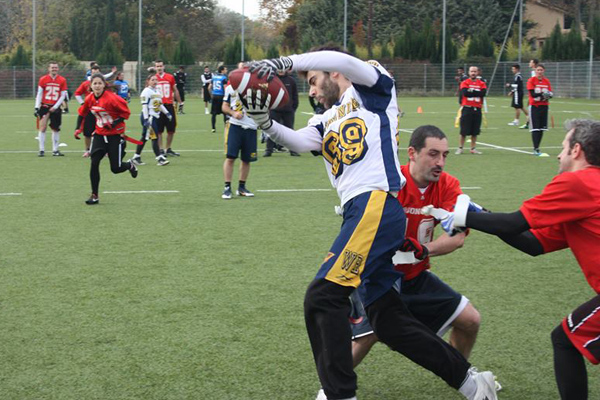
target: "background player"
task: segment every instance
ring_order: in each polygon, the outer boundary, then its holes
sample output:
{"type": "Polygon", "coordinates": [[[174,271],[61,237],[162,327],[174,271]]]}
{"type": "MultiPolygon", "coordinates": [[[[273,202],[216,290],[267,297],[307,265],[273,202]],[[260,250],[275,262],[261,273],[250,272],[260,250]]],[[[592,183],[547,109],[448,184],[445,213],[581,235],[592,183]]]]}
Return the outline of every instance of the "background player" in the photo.
{"type": "MultiPolygon", "coordinates": [[[[298,91],[295,79],[290,74],[279,74],[279,78],[285,87],[289,95],[290,100],[276,109],[271,111],[271,118],[285,126],[292,129],[294,128],[295,114],[299,104],[298,91]]],[[[266,139],[266,149],[263,157],[267,157],[271,156],[274,150],[278,145],[269,138],[266,139]]],[[[291,156],[299,156],[301,155],[291,150],[289,152],[291,156]]]]}
{"type": "Polygon", "coordinates": [[[548,130],[549,99],[553,97],[550,81],[544,76],[545,68],[543,64],[538,64],[536,68],[536,76],[530,78],[527,83],[527,89],[529,94],[530,118],[529,122],[533,145],[533,154],[537,156],[541,156],[540,146],[543,136],[543,132],[548,130]]]}
{"type": "MultiPolygon", "coordinates": [[[[225,86],[227,83],[227,68],[224,66],[218,66],[217,74],[213,74],[211,82],[209,86],[209,90],[211,93],[211,119],[212,133],[216,133],[216,116],[219,114],[223,114],[222,107],[223,100],[225,93],[225,86]]],[[[226,122],[226,116],[224,113],[224,125],[226,122]]]]}
{"type": "MultiPolygon", "coordinates": [[[[232,199],[231,183],[235,159],[240,155],[239,180],[238,189],[235,193],[239,196],[252,197],[255,195],[246,188],[246,183],[250,169],[250,163],[257,160],[257,127],[255,122],[247,116],[238,95],[229,84],[225,90],[225,94],[222,106],[223,114],[231,116],[226,123],[225,134],[225,140],[226,156],[223,167],[225,186],[222,195],[223,199],[232,199]]],[[[243,63],[239,63],[238,68],[243,68],[243,63]]]]}
{"type": "Polygon", "coordinates": [[[462,96],[462,108],[460,120],[460,142],[459,147],[454,154],[462,154],[466,136],[471,136],[471,154],[482,154],[476,148],[477,137],[480,133],[481,128],[483,100],[486,94],[487,86],[482,80],[477,78],[479,70],[476,66],[469,67],[469,78],[461,82],[460,88],[462,96]]]}
{"type": "Polygon", "coordinates": [[[48,74],[43,76],[39,79],[34,114],[37,120],[38,129],[39,155],[42,158],[45,154],[45,139],[48,122],[52,131],[52,140],[53,156],[65,156],[59,151],[60,135],[59,136],[62,120],[62,110],[59,108],[68,95],[67,90],[67,83],[66,79],[58,74],[59,68],[57,62],[51,61],[48,65],[48,74]]]}
{"type": "MultiPolygon", "coordinates": [[[[85,149],[83,157],[87,159],[90,155],[91,138],[96,126],[96,119],[93,113],[89,113],[85,118],[78,116],[75,129],[75,138],[79,140],[79,136],[82,132],[84,136],[84,145],[85,149]],[[83,127],[82,124],[82,119],[83,121],[83,127]]],[[[77,102],[81,105],[84,103],[85,99],[91,92],[90,79],[86,78],[77,89],[74,94],[77,102]]],[[[100,73],[100,69],[98,65],[93,65],[90,70],[92,75],[100,73]]]]}
{"type": "Polygon", "coordinates": [[[443,225],[449,232],[455,227],[467,227],[498,236],[509,245],[530,255],[535,256],[567,248],[571,249],[589,284],[597,295],[577,308],[554,329],[551,336],[554,352],[554,369],[561,399],[587,400],[588,396],[587,374],[584,357],[594,364],[600,364],[600,292],[600,122],[588,120],[572,120],[565,123],[567,132],[562,144],[562,152],[558,155],[559,165],[558,175],[543,189],[542,193],[524,202],[519,210],[511,213],[484,213],[470,212],[468,197],[459,199],[454,212],[443,225]]]}
{"type": "Polygon", "coordinates": [[[179,94],[181,101],[178,105],[178,110],[179,114],[184,114],[185,89],[185,87],[187,80],[187,74],[184,66],[180,66],[178,71],[174,74],[177,90],[179,94]]]}
{"type": "Polygon", "coordinates": [[[108,84],[102,74],[94,74],[91,78],[92,95],[87,96],[84,102],[79,109],[79,116],[86,117],[91,111],[96,117],[96,128],[92,143],[90,177],[92,192],[85,204],[94,205],[99,203],[99,191],[100,173],[99,164],[107,153],[110,161],[111,170],[115,175],[129,170],[133,178],[137,178],[138,170],[132,161],[122,162],[125,152],[125,125],[124,120],[129,119],[130,113],[127,102],[110,90],[106,90],[108,84]]]}
{"type": "Polygon", "coordinates": [[[204,66],[204,71],[201,77],[203,85],[203,98],[205,106],[205,114],[209,115],[209,110],[208,106],[211,101],[211,97],[210,90],[209,88],[212,81],[212,74],[208,66],[204,66]]]}
{"type": "Polygon", "coordinates": [[[164,62],[161,60],[155,60],[155,66],[158,82],[156,87],[158,91],[162,96],[162,101],[172,118],[173,119],[168,119],[166,115],[161,113],[158,123],[158,139],[162,149],[164,149],[162,142],[162,134],[166,128],[167,132],[166,149],[165,155],[170,156],[180,156],[180,154],[173,151],[172,146],[173,139],[176,129],[176,117],[173,103],[175,99],[180,105],[182,102],[177,89],[173,75],[169,74],[164,71],[164,62]]]}
{"type": "Polygon", "coordinates": [[[124,79],[124,73],[119,71],[116,75],[116,79],[114,80],[113,84],[116,89],[116,93],[125,100],[129,103],[130,101],[130,90],[128,82],[124,79]]]}
{"type": "Polygon", "coordinates": [[[523,105],[523,80],[522,76],[520,72],[520,64],[513,64],[511,68],[512,72],[514,76],[512,83],[506,83],[506,87],[511,88],[509,95],[511,98],[511,107],[515,109],[515,119],[511,122],[507,124],[510,126],[519,126],[519,120],[521,112],[523,112],[527,118],[528,114],[523,105]]]}
{"type": "Polygon", "coordinates": [[[158,122],[161,113],[166,115],[167,119],[172,119],[173,117],[162,103],[162,95],[156,89],[158,80],[155,74],[150,74],[146,80],[146,87],[139,96],[142,104],[141,122],[143,128],[141,140],[142,144],[138,144],[134,155],[131,161],[137,165],[145,165],[140,157],[148,137],[152,140],[152,146],[158,166],[168,165],[169,162],[161,152],[160,145],[157,134],[158,122]]]}
{"type": "MultiPolygon", "coordinates": [[[[407,308],[416,318],[441,337],[452,327],[449,340],[451,345],[463,354],[465,358],[469,358],[476,339],[480,324],[480,315],[467,298],[458,293],[429,270],[430,266],[430,257],[448,254],[463,246],[466,234],[462,232],[450,237],[446,232],[433,241],[434,229],[438,222],[432,217],[420,214],[422,207],[429,205],[448,210],[452,209],[458,195],[462,193],[457,179],[443,171],[449,151],[446,135],[436,126],[426,125],[417,128],[411,135],[408,151],[409,163],[400,168],[407,181],[405,187],[399,193],[398,200],[403,207],[407,217],[406,236],[418,242],[413,247],[421,251],[427,247],[420,260],[412,257],[413,251],[398,254],[394,259],[396,270],[405,273],[400,291],[407,308]]],[[[353,354],[354,366],[358,365],[378,340],[369,323],[357,292],[352,294],[353,311],[351,319],[353,339],[353,354]]]]}
{"type": "Polygon", "coordinates": [[[323,389],[318,395],[319,399],[355,399],[356,379],[352,364],[351,333],[347,319],[350,312],[349,296],[359,285],[362,300],[375,331],[382,342],[438,375],[468,398],[496,400],[493,375],[489,372],[473,373],[469,371],[470,365],[459,352],[438,337],[409,313],[394,285],[401,274],[394,270],[391,257],[403,242],[405,215],[395,196],[404,184],[397,157],[396,127],[398,111],[394,81],[383,67],[373,61],[368,63],[337,51],[318,51],[305,54],[258,62],[251,66],[251,71],[258,71],[258,76],[274,77],[277,72],[304,71],[312,96],[324,105],[327,111],[312,118],[306,128],[294,131],[271,120],[269,114],[270,94],[264,103],[257,92],[249,91],[243,99],[250,115],[273,140],[297,152],[317,151],[322,153],[331,183],[336,188],[342,204],[344,221],[339,234],[306,293],[305,300],[305,320],[318,373],[323,389]]]}

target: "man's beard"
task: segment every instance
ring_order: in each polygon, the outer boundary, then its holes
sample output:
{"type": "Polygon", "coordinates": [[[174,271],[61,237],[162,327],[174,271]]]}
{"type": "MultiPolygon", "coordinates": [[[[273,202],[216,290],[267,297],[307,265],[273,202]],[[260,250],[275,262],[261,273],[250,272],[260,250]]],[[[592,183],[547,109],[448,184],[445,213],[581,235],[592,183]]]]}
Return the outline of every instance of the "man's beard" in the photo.
{"type": "Polygon", "coordinates": [[[330,109],[339,99],[340,95],[340,89],[338,85],[330,79],[326,79],[322,87],[323,91],[323,104],[326,109],[330,109]]]}

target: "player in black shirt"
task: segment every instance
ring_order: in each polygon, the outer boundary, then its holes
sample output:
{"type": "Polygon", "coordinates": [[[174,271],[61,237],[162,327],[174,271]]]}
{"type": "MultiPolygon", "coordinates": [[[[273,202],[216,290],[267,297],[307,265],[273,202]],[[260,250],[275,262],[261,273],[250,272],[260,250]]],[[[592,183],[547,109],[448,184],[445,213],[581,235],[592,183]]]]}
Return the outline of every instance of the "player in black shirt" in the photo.
{"type": "Polygon", "coordinates": [[[204,66],[204,72],[201,77],[202,78],[203,86],[203,97],[205,105],[205,114],[209,114],[209,110],[208,106],[211,101],[211,96],[210,92],[209,87],[212,81],[212,74],[208,66],[204,66]]]}
{"type": "Polygon", "coordinates": [[[506,83],[506,87],[510,88],[509,96],[511,96],[511,105],[515,110],[515,119],[507,125],[514,126],[519,126],[519,121],[521,110],[528,118],[528,112],[523,106],[523,94],[524,96],[523,87],[523,80],[522,76],[520,72],[520,64],[513,64],[511,68],[514,75],[513,83],[506,83]]]}
{"type": "Polygon", "coordinates": [[[187,79],[187,74],[185,70],[184,66],[180,66],[179,70],[173,74],[175,79],[177,89],[180,95],[181,103],[179,103],[178,110],[179,114],[184,114],[183,110],[185,98],[185,87],[187,79]]]}

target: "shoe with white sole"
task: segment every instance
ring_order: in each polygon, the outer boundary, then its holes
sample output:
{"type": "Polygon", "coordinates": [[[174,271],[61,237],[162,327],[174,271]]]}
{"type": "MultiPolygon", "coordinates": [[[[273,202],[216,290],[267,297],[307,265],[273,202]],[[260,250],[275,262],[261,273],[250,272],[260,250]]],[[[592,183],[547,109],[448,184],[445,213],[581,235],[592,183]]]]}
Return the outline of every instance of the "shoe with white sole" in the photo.
{"type": "MultiPolygon", "coordinates": [[[[323,389],[321,388],[318,392],[317,396],[315,400],[327,400],[327,396],[325,394],[323,389]]],[[[351,398],[343,399],[344,400],[357,400],[357,397],[355,396],[351,398]]]]}
{"type": "Polygon", "coordinates": [[[475,369],[472,368],[469,372],[472,376],[477,386],[476,392],[472,400],[497,400],[496,382],[493,373],[489,371],[479,372],[475,369]]]}

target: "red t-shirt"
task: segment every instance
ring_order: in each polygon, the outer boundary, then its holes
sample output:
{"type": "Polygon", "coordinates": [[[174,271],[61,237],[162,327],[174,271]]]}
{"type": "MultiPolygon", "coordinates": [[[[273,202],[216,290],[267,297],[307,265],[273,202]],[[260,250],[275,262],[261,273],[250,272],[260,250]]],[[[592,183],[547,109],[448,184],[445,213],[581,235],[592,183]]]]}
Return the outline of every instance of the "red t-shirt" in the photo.
{"type": "Polygon", "coordinates": [[[96,134],[105,135],[118,135],[125,133],[125,123],[121,122],[117,124],[110,129],[106,129],[106,124],[113,124],[113,121],[118,118],[128,119],[130,115],[130,111],[125,100],[110,90],[105,90],[102,95],[98,98],[92,93],[87,96],[78,111],[79,115],[83,117],[87,116],[91,112],[96,118],[96,134]]]}
{"type": "Polygon", "coordinates": [[[85,98],[90,92],[91,94],[91,81],[89,80],[84,80],[77,89],[74,94],[77,96],[81,96],[85,98]]]}
{"type": "MultiPolygon", "coordinates": [[[[431,242],[433,238],[434,227],[439,223],[432,216],[421,215],[421,208],[428,205],[432,205],[437,208],[442,208],[451,211],[456,203],[456,198],[462,193],[459,181],[454,177],[444,172],[441,174],[438,182],[430,183],[423,193],[413,180],[410,174],[409,165],[403,165],[401,168],[402,175],[406,177],[406,183],[403,189],[399,192],[398,197],[399,202],[403,206],[407,219],[406,231],[405,236],[417,239],[420,243],[425,244],[431,242]]],[[[413,279],[423,271],[430,268],[429,258],[414,264],[396,264],[395,269],[405,273],[405,280],[413,279]]]]}
{"type": "MultiPolygon", "coordinates": [[[[469,78],[461,82],[460,86],[460,90],[464,89],[464,88],[468,89],[470,88],[476,90],[480,90],[487,89],[486,83],[479,79],[473,80],[469,78]]],[[[462,97],[462,106],[467,106],[481,108],[483,104],[483,97],[468,97],[468,95],[462,97]]]]}
{"type": "Polygon", "coordinates": [[[545,253],[555,251],[569,247],[575,256],[589,284],[596,292],[600,294],[600,168],[594,167],[590,167],[574,172],[567,172],[557,175],[544,189],[541,194],[526,201],[522,206],[520,210],[532,229],[533,233],[542,245],[545,253]]]}
{"type": "Polygon", "coordinates": [[[544,105],[549,105],[550,102],[541,100],[539,101],[534,98],[529,91],[532,90],[541,97],[541,93],[545,91],[552,91],[551,85],[549,80],[545,76],[541,80],[534,76],[529,79],[527,83],[527,88],[529,95],[529,105],[535,106],[544,105]]]}
{"type": "Polygon", "coordinates": [[[59,75],[57,75],[54,79],[48,74],[41,77],[39,81],[38,86],[43,89],[42,100],[42,104],[51,106],[55,105],[60,97],[62,92],[67,90],[67,82],[65,78],[59,75]]]}
{"type": "Polygon", "coordinates": [[[159,79],[156,87],[157,91],[161,94],[163,104],[173,104],[175,81],[173,75],[164,72],[162,76],[158,74],[155,76],[159,79]]]}

